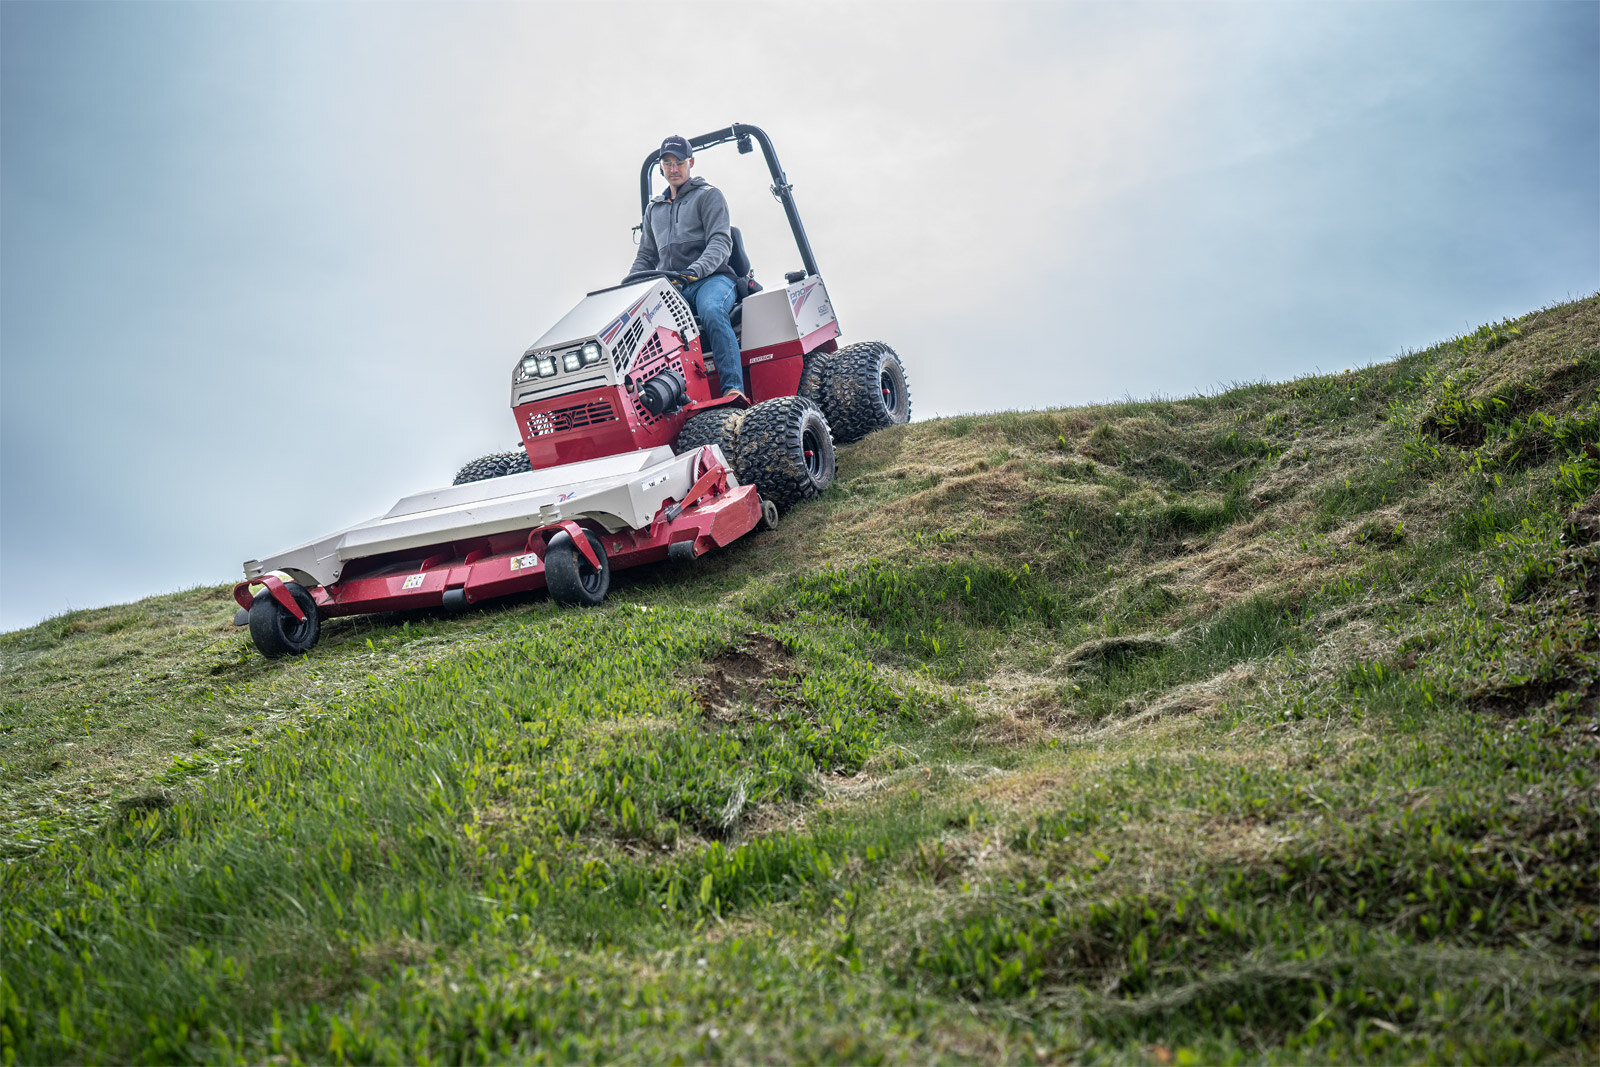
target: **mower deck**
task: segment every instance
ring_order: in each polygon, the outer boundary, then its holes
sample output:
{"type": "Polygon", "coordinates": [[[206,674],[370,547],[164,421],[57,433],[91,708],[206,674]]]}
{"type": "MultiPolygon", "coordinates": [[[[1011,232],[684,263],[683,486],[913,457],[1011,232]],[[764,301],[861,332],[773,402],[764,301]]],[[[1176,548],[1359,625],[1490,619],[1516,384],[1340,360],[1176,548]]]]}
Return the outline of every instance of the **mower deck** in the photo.
{"type": "Polygon", "coordinates": [[[247,580],[236,585],[233,597],[246,610],[255,602],[250,587],[262,587],[297,619],[305,615],[284,587],[285,576],[309,591],[322,617],[467,603],[546,587],[545,558],[551,538],[564,531],[592,565],[600,564],[584,531],[596,536],[612,570],[662,560],[680,543],[694,556],[728,544],[753,529],[763,517],[755,486],[740,486],[714,444],[676,457],[667,446],[419,493],[401,500],[385,515],[244,566],[247,580]]]}

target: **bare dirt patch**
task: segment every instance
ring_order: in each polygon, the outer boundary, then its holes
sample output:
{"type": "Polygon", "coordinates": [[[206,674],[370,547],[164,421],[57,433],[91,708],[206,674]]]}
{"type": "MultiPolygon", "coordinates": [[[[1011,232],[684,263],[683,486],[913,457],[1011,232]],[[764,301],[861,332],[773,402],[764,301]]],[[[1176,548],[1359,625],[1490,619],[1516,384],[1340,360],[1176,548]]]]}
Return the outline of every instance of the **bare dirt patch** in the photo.
{"type": "Polygon", "coordinates": [[[766,634],[748,633],[738,646],[724,650],[708,662],[706,674],[694,684],[695,699],[711,718],[723,722],[734,722],[748,719],[753,715],[770,715],[789,700],[788,692],[801,673],[792,655],[780,641],[766,634]]]}

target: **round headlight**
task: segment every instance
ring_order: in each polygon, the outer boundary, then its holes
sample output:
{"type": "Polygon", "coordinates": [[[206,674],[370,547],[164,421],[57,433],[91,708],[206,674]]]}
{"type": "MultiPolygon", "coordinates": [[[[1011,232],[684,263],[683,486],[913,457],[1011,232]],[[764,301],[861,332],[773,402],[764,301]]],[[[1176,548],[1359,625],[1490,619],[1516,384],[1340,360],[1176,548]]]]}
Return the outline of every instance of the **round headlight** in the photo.
{"type": "Polygon", "coordinates": [[[590,341],[585,344],[582,349],[582,359],[585,366],[599,363],[602,357],[602,352],[601,347],[597,341],[590,341]]]}
{"type": "Polygon", "coordinates": [[[580,353],[576,350],[565,353],[562,358],[562,364],[564,369],[569,372],[578,370],[580,366],[580,353]]]}
{"type": "Polygon", "coordinates": [[[539,361],[539,375],[542,377],[554,376],[558,370],[556,358],[553,356],[544,356],[539,361]]]}

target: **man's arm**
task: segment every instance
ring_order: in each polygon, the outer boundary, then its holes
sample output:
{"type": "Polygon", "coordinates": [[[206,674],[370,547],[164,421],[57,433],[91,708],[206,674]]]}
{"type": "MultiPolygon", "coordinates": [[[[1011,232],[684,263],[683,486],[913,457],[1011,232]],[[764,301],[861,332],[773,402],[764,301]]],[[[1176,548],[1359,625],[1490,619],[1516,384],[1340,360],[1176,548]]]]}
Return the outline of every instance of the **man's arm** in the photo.
{"type": "Polygon", "coordinates": [[[700,255],[683,273],[696,278],[705,278],[715,273],[726,264],[731,254],[732,245],[730,229],[730,215],[725,197],[719,189],[710,188],[697,198],[696,204],[700,217],[702,232],[707,235],[704,249],[700,255]]]}
{"type": "Polygon", "coordinates": [[[643,271],[655,270],[659,259],[659,255],[649,218],[648,209],[642,220],[641,237],[639,250],[628,273],[629,275],[643,271]]]}

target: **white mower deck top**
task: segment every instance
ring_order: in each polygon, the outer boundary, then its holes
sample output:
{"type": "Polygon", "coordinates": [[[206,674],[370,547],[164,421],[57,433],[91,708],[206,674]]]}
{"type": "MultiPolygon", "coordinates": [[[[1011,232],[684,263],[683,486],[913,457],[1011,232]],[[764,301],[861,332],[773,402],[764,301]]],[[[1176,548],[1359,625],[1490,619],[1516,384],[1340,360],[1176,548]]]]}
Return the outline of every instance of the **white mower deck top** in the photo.
{"type": "MultiPolygon", "coordinates": [[[[647,527],[665,502],[681,499],[693,485],[699,449],[676,457],[671,446],[660,447],[426,491],[403,498],[384,515],[267,558],[244,562],[245,577],[254,579],[271,572],[286,572],[308,587],[335,583],[347,562],[382,554],[546,525],[565,520],[591,519],[611,532],[647,527]]],[[[729,486],[738,484],[729,472],[729,486]]]]}

